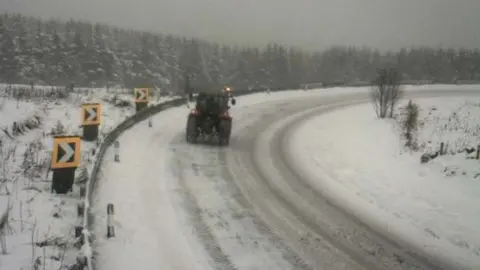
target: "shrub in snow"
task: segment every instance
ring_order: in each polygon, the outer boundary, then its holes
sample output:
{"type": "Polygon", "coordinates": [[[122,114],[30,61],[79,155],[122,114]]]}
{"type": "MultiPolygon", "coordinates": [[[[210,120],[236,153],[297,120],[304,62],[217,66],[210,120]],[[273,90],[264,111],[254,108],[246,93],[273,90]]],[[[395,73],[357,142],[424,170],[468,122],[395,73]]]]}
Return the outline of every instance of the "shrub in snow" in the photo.
{"type": "Polygon", "coordinates": [[[416,139],[416,134],[418,127],[419,108],[417,104],[414,103],[410,100],[408,104],[404,109],[404,117],[402,120],[402,127],[405,140],[405,146],[413,150],[418,150],[418,145],[416,139]]]}
{"type": "Polygon", "coordinates": [[[36,116],[36,115],[31,118],[27,119],[23,122],[23,124],[27,129],[31,130],[39,127],[41,123],[41,119],[43,119],[39,116],[36,116]]]}
{"type": "Polygon", "coordinates": [[[128,97],[117,95],[119,94],[115,94],[113,95],[107,96],[103,98],[103,100],[114,105],[116,107],[123,108],[132,107],[133,105],[131,101],[131,98],[126,98],[128,97]]]}
{"type": "Polygon", "coordinates": [[[445,109],[439,110],[430,110],[428,114],[423,121],[428,132],[423,132],[423,140],[427,146],[431,145],[435,146],[442,142],[448,145],[449,150],[444,152],[451,154],[465,153],[468,155],[474,154],[476,148],[479,143],[480,133],[479,116],[480,111],[477,106],[472,106],[472,104],[464,103],[463,105],[457,106],[446,113],[444,113],[445,109]]]}
{"type": "Polygon", "coordinates": [[[13,136],[17,136],[18,134],[22,134],[21,131],[21,130],[18,126],[17,122],[13,122],[12,127],[11,133],[13,136]]]}
{"type": "Polygon", "coordinates": [[[480,143],[480,108],[478,103],[466,102],[462,99],[461,103],[449,101],[441,106],[438,104],[429,104],[426,108],[422,108],[413,102],[407,103],[397,111],[395,117],[397,124],[398,130],[405,141],[405,146],[412,150],[424,152],[420,158],[420,163],[426,163],[436,158],[441,155],[452,155],[463,154],[466,159],[475,159],[477,155],[477,148],[480,143]]]}
{"type": "Polygon", "coordinates": [[[53,127],[51,131],[51,135],[54,136],[64,135],[66,132],[65,126],[59,121],[57,121],[57,124],[53,127]]]}
{"type": "MultiPolygon", "coordinates": [[[[17,147],[17,145],[16,144],[12,145],[7,144],[7,145],[0,147],[0,195],[9,195],[10,193],[8,189],[7,185],[4,184],[7,182],[11,182],[12,180],[13,163],[15,163],[15,155],[17,147]],[[5,190],[5,194],[1,193],[5,190]]],[[[3,141],[2,144],[3,146],[3,141]]]]}
{"type": "Polygon", "coordinates": [[[67,99],[74,90],[70,87],[57,87],[45,88],[39,87],[37,88],[33,85],[29,86],[19,85],[14,86],[9,86],[4,89],[2,94],[6,97],[14,98],[18,101],[22,100],[43,99],[50,100],[67,99]]]}
{"type": "Polygon", "coordinates": [[[88,169],[84,166],[82,166],[78,168],[78,174],[75,179],[75,183],[78,185],[85,185],[88,180],[89,174],[88,169]]]}
{"type": "MultiPolygon", "coordinates": [[[[453,176],[457,175],[457,173],[460,168],[457,166],[447,166],[444,168],[444,172],[446,176],[453,176]]],[[[465,174],[465,172],[461,173],[464,174],[465,174]]]]}
{"type": "Polygon", "coordinates": [[[438,151],[434,153],[426,153],[422,154],[421,159],[421,163],[425,163],[429,162],[429,161],[434,159],[439,156],[440,151],[438,151]]]}
{"type": "Polygon", "coordinates": [[[114,104],[117,107],[125,108],[127,107],[131,107],[132,105],[130,101],[123,99],[117,99],[114,104]]]}
{"type": "Polygon", "coordinates": [[[428,153],[424,153],[423,155],[422,153],[421,159],[421,163],[423,164],[429,162],[430,160],[431,159],[429,154],[428,153]]]}
{"type": "Polygon", "coordinates": [[[76,260],[77,262],[73,265],[69,267],[68,266],[68,270],[82,270],[86,269],[87,265],[87,258],[84,256],[77,256],[76,260]]]}
{"type": "Polygon", "coordinates": [[[401,76],[395,69],[391,68],[384,68],[378,70],[377,75],[370,93],[372,103],[374,107],[376,113],[379,118],[383,118],[388,117],[392,118],[394,111],[396,105],[402,96],[403,92],[400,86],[401,76]]]}
{"type": "Polygon", "coordinates": [[[21,167],[23,170],[23,174],[26,176],[39,176],[41,172],[43,169],[41,165],[40,158],[40,151],[44,149],[44,146],[39,139],[34,141],[30,142],[27,146],[23,155],[23,163],[22,161],[21,167]]]}
{"type": "Polygon", "coordinates": [[[11,133],[6,129],[4,128],[3,130],[5,134],[13,139],[13,137],[25,134],[27,131],[39,128],[42,122],[42,117],[38,115],[35,115],[31,117],[24,120],[20,122],[13,122],[11,126],[11,133]]]}

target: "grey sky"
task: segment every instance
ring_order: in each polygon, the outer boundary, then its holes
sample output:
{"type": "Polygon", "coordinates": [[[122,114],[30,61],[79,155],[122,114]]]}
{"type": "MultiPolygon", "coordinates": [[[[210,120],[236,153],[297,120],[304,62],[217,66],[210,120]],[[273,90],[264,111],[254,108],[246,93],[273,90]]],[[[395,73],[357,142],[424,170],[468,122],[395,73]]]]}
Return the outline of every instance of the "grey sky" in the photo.
{"type": "Polygon", "coordinates": [[[331,45],[364,45],[387,49],[397,49],[403,46],[419,45],[480,48],[480,0],[0,0],[0,11],[9,11],[50,18],[68,19],[72,17],[78,19],[104,22],[123,27],[166,33],[181,34],[201,37],[214,41],[255,45],[275,41],[308,49],[323,49],[331,45]]]}

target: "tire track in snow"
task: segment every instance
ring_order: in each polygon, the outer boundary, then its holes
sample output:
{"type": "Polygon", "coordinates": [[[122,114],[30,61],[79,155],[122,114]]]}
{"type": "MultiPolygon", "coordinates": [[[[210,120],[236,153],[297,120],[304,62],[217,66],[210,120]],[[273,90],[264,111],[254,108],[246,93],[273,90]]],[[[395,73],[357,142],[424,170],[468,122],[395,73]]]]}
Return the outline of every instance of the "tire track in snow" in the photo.
{"type": "MultiPolygon", "coordinates": [[[[309,265],[305,263],[303,259],[298,256],[289,246],[285,245],[284,241],[261,219],[257,215],[254,211],[251,206],[241,192],[238,186],[235,181],[231,181],[232,189],[232,198],[236,200],[242,207],[250,211],[249,215],[253,222],[255,227],[261,234],[266,236],[268,240],[276,249],[281,250],[283,258],[292,266],[288,269],[309,270],[313,269],[309,265]]],[[[223,174],[228,175],[226,179],[234,179],[230,171],[226,166],[223,173],[223,174]]],[[[222,152],[221,157],[222,160],[226,160],[226,154],[222,152]]]]}
{"type": "Polygon", "coordinates": [[[278,192],[276,187],[271,185],[264,175],[258,174],[259,170],[255,164],[270,163],[278,157],[274,156],[261,160],[255,160],[251,157],[255,151],[257,137],[264,132],[267,127],[279,120],[298,110],[317,105],[319,101],[318,99],[311,102],[306,100],[292,109],[292,104],[285,108],[275,108],[260,119],[254,119],[247,129],[236,129],[235,138],[231,144],[232,151],[227,154],[226,158],[228,162],[230,173],[234,175],[233,178],[247,201],[255,206],[256,211],[262,219],[283,242],[289,245],[289,250],[294,250],[301,257],[298,261],[306,268],[331,270],[329,269],[375,269],[370,266],[351,258],[328,239],[312,232],[308,225],[300,220],[297,212],[303,212],[303,209],[291,209],[289,203],[284,203],[289,198],[284,198],[282,193],[278,192]]]}
{"type": "MultiPolygon", "coordinates": [[[[254,208],[245,197],[242,192],[235,179],[235,177],[228,166],[224,166],[222,174],[223,174],[222,180],[230,186],[231,197],[244,209],[248,209],[250,217],[257,231],[268,238],[269,243],[281,252],[282,258],[290,264],[290,269],[307,270],[313,269],[289,246],[285,244],[284,240],[270,227],[259,217],[254,208]]],[[[245,149],[235,149],[235,146],[238,146],[235,133],[240,131],[249,129],[253,125],[260,119],[267,119],[275,117],[275,111],[283,111],[291,104],[288,102],[282,101],[274,104],[270,107],[254,107],[251,113],[247,113],[240,125],[235,125],[231,142],[232,148],[219,152],[219,159],[226,164],[228,164],[228,154],[232,151],[245,151],[245,149]]],[[[243,179],[238,180],[243,181],[243,179]]]]}
{"type": "MultiPolygon", "coordinates": [[[[225,253],[219,244],[210,227],[204,220],[203,211],[200,207],[198,202],[192,190],[189,188],[188,181],[193,179],[187,179],[181,158],[173,161],[172,167],[178,176],[179,184],[182,189],[180,194],[183,199],[190,221],[194,227],[194,232],[203,244],[206,251],[214,263],[213,268],[220,270],[237,270],[229,258],[225,253]]],[[[178,152],[177,148],[176,152],[178,152]]]]}
{"type": "MultiPolygon", "coordinates": [[[[219,149],[199,149],[200,146],[187,146],[179,151],[185,150],[184,156],[177,159],[176,170],[183,174],[179,179],[185,205],[197,234],[215,263],[217,269],[269,269],[276,270],[299,269],[283,258],[285,252],[276,244],[271,243],[272,235],[266,235],[258,230],[258,222],[254,220],[251,210],[240,205],[235,197],[239,194],[233,193],[229,182],[225,180],[223,175],[225,168],[224,163],[220,158],[219,149]],[[198,159],[202,155],[203,162],[198,159]]],[[[299,268],[305,270],[311,268],[299,268]]]]}
{"type": "MultiPolygon", "coordinates": [[[[292,251],[256,214],[236,185],[226,165],[226,152],[231,149],[200,145],[184,145],[183,134],[171,142],[171,147],[175,149],[175,156],[174,161],[180,184],[183,189],[181,194],[191,216],[197,216],[191,219],[193,226],[203,232],[208,231],[209,237],[198,234],[212,258],[218,257],[217,252],[222,252],[224,258],[228,258],[230,263],[227,267],[242,269],[268,269],[277,270],[286,269],[311,270],[312,268],[303,262],[299,256],[292,251]],[[216,248],[212,250],[212,242],[216,248]]],[[[248,128],[254,118],[272,114],[272,109],[262,110],[256,107],[251,113],[243,114],[246,119],[238,122],[244,128],[248,128]]],[[[224,270],[226,262],[218,263],[219,259],[215,258],[214,263],[224,270]]]]}

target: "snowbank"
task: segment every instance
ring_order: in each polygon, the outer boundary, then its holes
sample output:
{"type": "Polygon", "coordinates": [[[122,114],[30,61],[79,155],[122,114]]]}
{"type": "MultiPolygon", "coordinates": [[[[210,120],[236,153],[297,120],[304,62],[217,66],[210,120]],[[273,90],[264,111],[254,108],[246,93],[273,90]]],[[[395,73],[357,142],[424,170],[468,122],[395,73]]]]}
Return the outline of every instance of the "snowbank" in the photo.
{"type": "MultiPolygon", "coordinates": [[[[340,110],[305,121],[292,134],[288,147],[296,161],[298,168],[306,171],[315,187],[324,191],[339,194],[340,198],[361,216],[372,218],[371,222],[382,225],[387,231],[399,233],[431,251],[467,264],[471,267],[480,265],[480,171],[480,161],[471,159],[465,152],[457,153],[468,147],[476,147],[480,142],[480,98],[449,98],[419,99],[421,126],[417,138],[420,149],[416,152],[405,149],[399,126],[395,120],[378,120],[370,104],[360,105],[340,110]],[[438,157],[426,164],[420,164],[420,156],[426,151],[438,151],[442,141],[447,145],[447,155],[438,157]]],[[[449,89],[449,86],[434,86],[435,89],[449,89]]]]}

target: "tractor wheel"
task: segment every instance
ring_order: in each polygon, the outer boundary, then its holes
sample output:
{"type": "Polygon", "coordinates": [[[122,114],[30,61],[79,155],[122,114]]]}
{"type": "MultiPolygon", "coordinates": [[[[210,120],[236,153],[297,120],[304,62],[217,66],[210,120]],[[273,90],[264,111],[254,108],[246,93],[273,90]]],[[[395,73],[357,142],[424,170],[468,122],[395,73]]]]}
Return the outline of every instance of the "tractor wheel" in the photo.
{"type": "Polygon", "coordinates": [[[197,137],[198,136],[196,118],[193,116],[189,116],[187,121],[186,134],[186,141],[190,143],[196,143],[197,137]]]}
{"type": "Polygon", "coordinates": [[[231,133],[232,125],[231,121],[227,120],[222,120],[220,123],[219,138],[218,142],[220,146],[228,146],[229,144],[230,137],[231,133]]]}

